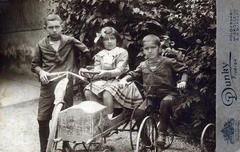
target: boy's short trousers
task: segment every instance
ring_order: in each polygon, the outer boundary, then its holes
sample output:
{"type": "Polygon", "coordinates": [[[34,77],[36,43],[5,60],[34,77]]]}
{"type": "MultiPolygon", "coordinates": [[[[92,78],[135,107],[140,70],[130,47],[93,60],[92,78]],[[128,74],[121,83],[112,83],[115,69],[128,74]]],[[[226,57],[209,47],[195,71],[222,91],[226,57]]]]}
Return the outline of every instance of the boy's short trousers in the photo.
{"type": "MultiPolygon", "coordinates": [[[[58,81],[56,82],[49,82],[51,83],[41,85],[40,94],[38,109],[38,121],[49,120],[51,119],[53,110],[54,108],[54,99],[55,99],[54,95],[54,91],[56,86],[58,82],[58,81]]],[[[64,99],[64,101],[67,103],[64,105],[64,109],[65,108],[69,107],[73,105],[73,87],[72,80],[70,81],[69,79],[68,85],[64,99]]]]}

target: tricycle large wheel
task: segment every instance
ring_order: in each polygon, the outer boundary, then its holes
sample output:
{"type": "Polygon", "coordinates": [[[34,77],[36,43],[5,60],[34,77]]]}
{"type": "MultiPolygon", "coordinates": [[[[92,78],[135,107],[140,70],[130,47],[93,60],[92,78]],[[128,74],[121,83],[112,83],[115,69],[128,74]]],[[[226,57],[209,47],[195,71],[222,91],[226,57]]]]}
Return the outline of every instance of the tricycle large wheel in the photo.
{"type": "Polygon", "coordinates": [[[130,138],[130,143],[132,150],[135,150],[136,148],[136,143],[135,143],[137,139],[138,129],[137,123],[135,118],[137,117],[136,115],[136,111],[138,108],[139,107],[135,107],[132,112],[131,114],[129,127],[130,129],[129,128],[130,138]]]}
{"type": "Polygon", "coordinates": [[[203,130],[201,136],[201,151],[204,152],[214,152],[216,147],[215,129],[215,125],[212,123],[210,123],[206,125],[203,130]]]}
{"type": "Polygon", "coordinates": [[[56,150],[57,143],[53,140],[55,139],[57,135],[57,131],[58,117],[61,110],[63,106],[63,103],[58,103],[60,104],[55,105],[53,112],[51,121],[50,122],[50,132],[48,140],[47,148],[46,152],[52,152],[56,150]]]}
{"type": "Polygon", "coordinates": [[[148,116],[144,118],[140,126],[137,137],[136,150],[135,152],[157,152],[157,147],[156,142],[158,135],[156,122],[155,121],[151,116],[148,116]]]}
{"type": "MultiPolygon", "coordinates": [[[[166,142],[164,146],[160,148],[164,149],[168,149],[172,144],[174,139],[174,134],[171,130],[171,128],[168,128],[166,135],[166,142]]],[[[160,124],[160,120],[157,124],[157,128],[159,128],[160,124]]]]}

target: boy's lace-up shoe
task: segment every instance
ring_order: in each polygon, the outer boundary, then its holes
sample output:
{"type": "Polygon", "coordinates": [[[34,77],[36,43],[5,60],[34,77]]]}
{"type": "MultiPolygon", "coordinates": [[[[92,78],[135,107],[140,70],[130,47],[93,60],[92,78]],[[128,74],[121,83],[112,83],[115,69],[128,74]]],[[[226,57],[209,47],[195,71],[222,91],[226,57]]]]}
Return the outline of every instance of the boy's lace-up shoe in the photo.
{"type": "Polygon", "coordinates": [[[166,143],[166,135],[163,133],[159,133],[159,137],[157,139],[157,144],[160,148],[164,148],[164,147],[166,143]]]}

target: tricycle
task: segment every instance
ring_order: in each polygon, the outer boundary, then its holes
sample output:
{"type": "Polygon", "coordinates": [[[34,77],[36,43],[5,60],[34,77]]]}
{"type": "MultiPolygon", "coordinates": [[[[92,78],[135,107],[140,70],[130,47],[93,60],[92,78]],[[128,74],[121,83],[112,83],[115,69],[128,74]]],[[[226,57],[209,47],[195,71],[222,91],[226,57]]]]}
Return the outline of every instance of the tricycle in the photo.
{"type": "MultiPolygon", "coordinates": [[[[130,144],[132,149],[134,150],[136,146],[135,142],[137,137],[137,131],[138,131],[135,119],[135,109],[130,110],[130,109],[123,108],[121,112],[117,116],[110,120],[107,117],[106,108],[107,107],[95,101],[82,101],[78,104],[63,110],[62,109],[64,102],[64,97],[68,82],[68,77],[72,76],[81,80],[91,85],[91,78],[89,82],[86,78],[71,72],[66,71],[64,72],[59,72],[51,73],[50,76],[55,76],[51,81],[61,79],[58,83],[55,89],[55,100],[54,102],[55,106],[52,114],[52,118],[50,122],[50,133],[47,148],[47,152],[60,151],[66,151],[73,152],[80,148],[84,151],[88,152],[93,151],[103,151],[105,152],[110,151],[111,147],[105,146],[106,138],[110,136],[115,133],[123,131],[128,131],[130,135],[130,144]]],[[[92,77],[100,72],[89,71],[85,71],[92,77]]]]}
{"type": "MultiPolygon", "coordinates": [[[[145,110],[146,116],[138,126],[135,119],[137,116],[136,112],[141,105],[140,104],[133,109],[122,108],[122,112],[111,120],[107,118],[106,106],[101,104],[96,101],[82,101],[78,104],[63,110],[62,109],[64,102],[64,96],[68,81],[70,75],[83,81],[91,84],[92,79],[88,80],[80,75],[66,71],[64,72],[59,72],[51,73],[50,76],[56,76],[49,81],[60,79],[55,89],[55,105],[50,124],[50,133],[47,148],[47,152],[59,151],[74,152],[78,150],[89,152],[92,151],[98,151],[106,152],[111,151],[111,147],[105,146],[106,138],[111,136],[112,134],[124,131],[128,131],[130,136],[130,145],[133,151],[138,152],[142,151],[146,152],[151,151],[157,152],[169,148],[173,142],[175,136],[178,136],[173,127],[175,125],[170,125],[167,135],[166,144],[161,148],[157,145],[156,141],[158,137],[158,127],[160,123],[159,118],[159,113],[149,104],[145,110]],[[147,139],[151,142],[147,145],[143,143],[143,133],[147,139]]],[[[203,152],[208,151],[209,147],[210,146],[214,145],[215,141],[215,128],[213,124],[208,124],[204,129],[201,136],[201,147],[203,152]]],[[[92,78],[99,72],[93,71],[87,71],[92,78]]],[[[175,122],[171,119],[171,124],[175,122]]],[[[210,147],[214,149],[216,147],[210,147]]]]}

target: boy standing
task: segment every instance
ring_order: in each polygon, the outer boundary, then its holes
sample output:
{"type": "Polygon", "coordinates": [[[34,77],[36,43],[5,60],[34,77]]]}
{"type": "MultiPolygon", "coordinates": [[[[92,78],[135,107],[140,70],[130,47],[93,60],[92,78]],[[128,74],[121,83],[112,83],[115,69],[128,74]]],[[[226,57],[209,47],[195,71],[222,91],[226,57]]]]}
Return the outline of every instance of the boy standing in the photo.
{"type": "MultiPolygon", "coordinates": [[[[67,71],[76,72],[76,52],[73,52],[77,50],[83,52],[88,59],[90,59],[90,53],[87,47],[83,43],[76,39],[72,37],[61,34],[62,28],[62,21],[59,16],[54,14],[50,14],[45,18],[44,27],[48,35],[48,36],[39,41],[36,47],[35,53],[32,61],[32,65],[31,70],[38,75],[41,83],[40,97],[39,101],[38,112],[38,118],[37,118],[39,126],[39,130],[40,146],[41,152],[45,152],[48,140],[49,132],[49,124],[54,106],[53,101],[54,103],[54,91],[57,81],[49,82],[48,78],[48,74],[51,72],[67,71]]],[[[71,106],[73,103],[73,88],[72,79],[70,79],[67,89],[65,97],[65,108],[71,106]]]]}
{"type": "Polygon", "coordinates": [[[141,63],[134,71],[129,72],[127,76],[126,76],[120,81],[120,85],[126,85],[130,79],[134,79],[138,77],[142,77],[143,81],[144,93],[146,100],[152,101],[152,104],[159,107],[160,115],[160,125],[159,130],[160,134],[158,140],[158,144],[162,147],[165,143],[166,137],[166,133],[170,117],[171,109],[174,104],[175,100],[175,95],[177,94],[176,83],[176,74],[178,73],[182,74],[182,79],[181,77],[180,83],[177,84],[177,88],[185,88],[186,86],[187,76],[186,71],[187,73],[187,67],[183,64],[174,59],[167,58],[159,55],[160,47],[160,39],[156,35],[150,34],[143,38],[142,42],[143,46],[143,51],[147,59],[141,63]]]}

